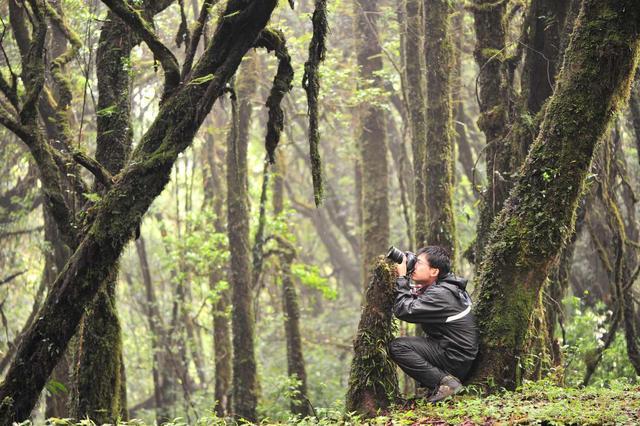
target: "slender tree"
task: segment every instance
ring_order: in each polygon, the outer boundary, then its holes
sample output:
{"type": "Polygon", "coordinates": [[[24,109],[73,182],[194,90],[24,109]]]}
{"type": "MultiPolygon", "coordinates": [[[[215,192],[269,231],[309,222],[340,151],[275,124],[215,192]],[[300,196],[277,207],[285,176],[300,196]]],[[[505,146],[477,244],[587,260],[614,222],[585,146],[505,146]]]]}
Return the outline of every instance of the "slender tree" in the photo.
{"type": "MultiPolygon", "coordinates": [[[[289,377],[297,381],[290,403],[291,412],[305,417],[313,414],[308,397],[307,384],[307,377],[302,347],[302,334],[300,328],[300,309],[298,295],[294,283],[292,271],[292,265],[297,255],[295,247],[282,236],[274,235],[274,238],[278,245],[276,252],[278,258],[282,289],[282,306],[284,317],[285,336],[287,348],[287,369],[289,377]]],[[[273,213],[277,219],[284,211],[284,182],[286,178],[286,170],[284,152],[279,149],[276,161],[276,170],[273,185],[273,213]]]]}
{"type": "Polygon", "coordinates": [[[439,245],[448,249],[455,260],[455,220],[453,212],[453,173],[454,149],[452,133],[451,78],[453,63],[453,51],[450,38],[450,19],[452,8],[450,0],[434,0],[425,3],[425,47],[427,70],[427,141],[424,162],[424,172],[426,186],[424,191],[427,208],[427,223],[424,241],[417,240],[419,246],[429,245],[439,245]]]}
{"type": "MultiPolygon", "coordinates": [[[[387,251],[389,238],[389,214],[387,150],[385,116],[382,106],[379,102],[367,102],[359,105],[358,112],[359,121],[357,137],[360,155],[359,173],[361,173],[362,196],[359,202],[362,218],[362,249],[363,271],[368,271],[378,255],[387,251]]],[[[382,70],[382,51],[378,36],[377,21],[379,10],[377,0],[357,0],[353,2],[355,9],[355,30],[357,63],[360,69],[358,90],[382,89],[383,85],[380,74],[382,70]]]]}
{"type": "Polygon", "coordinates": [[[404,5],[406,21],[405,38],[403,54],[405,66],[408,108],[412,141],[414,184],[414,209],[415,213],[414,232],[415,240],[419,246],[425,245],[427,230],[427,208],[425,194],[427,184],[425,174],[426,160],[427,129],[425,91],[424,40],[424,17],[423,2],[419,0],[401,0],[401,4],[404,5]]]}
{"type": "MultiPolygon", "coordinates": [[[[229,323],[230,303],[230,293],[229,288],[220,288],[220,284],[224,279],[224,269],[213,265],[209,273],[209,280],[211,291],[215,291],[218,295],[218,299],[212,309],[215,376],[214,394],[216,403],[215,409],[218,416],[223,417],[231,413],[231,403],[232,355],[231,332],[229,323]]],[[[208,134],[205,149],[205,156],[206,160],[204,180],[205,205],[210,207],[214,215],[214,229],[217,234],[226,234],[226,223],[224,215],[224,187],[222,177],[224,171],[225,151],[222,146],[217,149],[212,136],[208,134]]],[[[235,100],[232,106],[235,110],[235,100]]]]}
{"type": "Polygon", "coordinates": [[[254,422],[257,418],[256,408],[258,395],[257,368],[254,347],[254,317],[252,296],[250,244],[249,239],[249,217],[247,167],[247,152],[252,111],[251,98],[257,88],[256,63],[255,54],[247,57],[236,81],[235,88],[238,107],[227,141],[227,227],[230,256],[230,280],[232,304],[233,366],[232,403],[234,415],[254,422]]]}

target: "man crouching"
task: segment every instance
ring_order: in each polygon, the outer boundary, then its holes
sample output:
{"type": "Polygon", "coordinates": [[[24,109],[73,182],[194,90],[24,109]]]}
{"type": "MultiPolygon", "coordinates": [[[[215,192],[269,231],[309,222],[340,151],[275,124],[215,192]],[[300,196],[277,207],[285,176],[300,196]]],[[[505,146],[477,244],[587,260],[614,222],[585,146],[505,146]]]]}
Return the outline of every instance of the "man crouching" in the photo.
{"type": "Polygon", "coordinates": [[[461,391],[463,387],[460,381],[465,378],[478,351],[478,335],[474,316],[471,310],[471,300],[465,289],[468,280],[456,276],[450,272],[450,256],[444,248],[437,246],[428,246],[417,251],[414,261],[409,261],[411,269],[407,275],[407,254],[397,267],[398,275],[394,308],[394,315],[401,320],[421,325],[426,337],[416,336],[399,337],[390,342],[389,347],[390,356],[406,374],[415,379],[428,395],[428,402],[437,402],[461,391]]]}

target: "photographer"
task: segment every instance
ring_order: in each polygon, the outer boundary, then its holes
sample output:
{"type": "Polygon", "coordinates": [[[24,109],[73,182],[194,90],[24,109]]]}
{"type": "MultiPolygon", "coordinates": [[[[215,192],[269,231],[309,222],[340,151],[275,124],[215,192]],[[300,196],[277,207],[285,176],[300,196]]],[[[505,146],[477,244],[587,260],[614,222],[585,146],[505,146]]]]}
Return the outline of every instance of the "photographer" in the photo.
{"type": "Polygon", "coordinates": [[[419,384],[419,394],[426,393],[429,402],[437,402],[462,390],[461,380],[466,376],[478,351],[478,336],[474,316],[471,310],[471,300],[465,289],[467,280],[450,273],[450,256],[444,248],[436,246],[428,246],[419,250],[416,255],[409,252],[403,254],[399,250],[392,248],[388,256],[398,262],[402,261],[397,267],[398,275],[394,308],[394,315],[403,321],[420,324],[427,337],[411,336],[395,338],[389,345],[390,356],[406,374],[415,379],[419,384]],[[407,258],[409,258],[409,272],[407,275],[407,258]]]}

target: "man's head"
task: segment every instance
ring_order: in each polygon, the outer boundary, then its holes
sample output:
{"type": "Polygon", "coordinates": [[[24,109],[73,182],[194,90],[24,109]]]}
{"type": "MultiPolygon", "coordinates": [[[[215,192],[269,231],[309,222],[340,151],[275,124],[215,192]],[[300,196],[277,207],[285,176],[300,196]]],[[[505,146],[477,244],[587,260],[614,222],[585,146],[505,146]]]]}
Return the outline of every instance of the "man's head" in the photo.
{"type": "Polygon", "coordinates": [[[418,259],[412,278],[417,284],[427,286],[432,284],[439,279],[447,275],[451,269],[449,252],[441,246],[428,246],[418,250],[416,254],[418,259]]]}

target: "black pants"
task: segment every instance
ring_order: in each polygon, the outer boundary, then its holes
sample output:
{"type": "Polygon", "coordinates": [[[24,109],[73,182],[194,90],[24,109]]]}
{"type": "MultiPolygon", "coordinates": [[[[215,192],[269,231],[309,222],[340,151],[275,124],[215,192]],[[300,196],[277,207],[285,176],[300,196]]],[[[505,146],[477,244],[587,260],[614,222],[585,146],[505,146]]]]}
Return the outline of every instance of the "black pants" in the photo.
{"type": "Polygon", "coordinates": [[[443,349],[439,346],[437,342],[424,337],[414,336],[398,337],[389,343],[389,353],[391,357],[405,373],[417,381],[423,387],[433,389],[437,387],[441,380],[446,375],[452,375],[461,380],[465,377],[472,363],[469,362],[461,363],[448,358],[443,349]]]}

